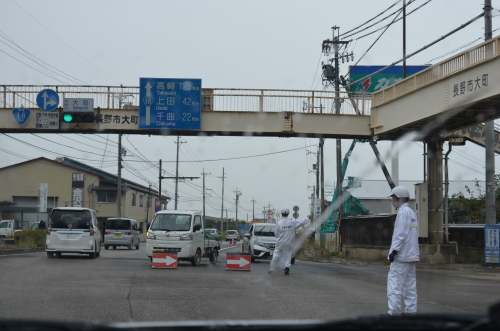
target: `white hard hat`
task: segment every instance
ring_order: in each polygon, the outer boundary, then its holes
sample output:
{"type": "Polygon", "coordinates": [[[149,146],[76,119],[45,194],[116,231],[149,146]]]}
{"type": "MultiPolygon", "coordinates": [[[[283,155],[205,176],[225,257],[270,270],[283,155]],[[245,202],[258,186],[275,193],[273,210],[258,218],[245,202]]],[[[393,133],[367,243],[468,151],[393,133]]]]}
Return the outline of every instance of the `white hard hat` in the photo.
{"type": "Polygon", "coordinates": [[[288,215],[289,213],[289,208],[282,208],[281,210],[281,214],[288,215]]]}
{"type": "Polygon", "coordinates": [[[397,186],[393,188],[389,197],[395,196],[398,198],[410,198],[410,196],[409,192],[405,187],[401,186],[397,186]]]}

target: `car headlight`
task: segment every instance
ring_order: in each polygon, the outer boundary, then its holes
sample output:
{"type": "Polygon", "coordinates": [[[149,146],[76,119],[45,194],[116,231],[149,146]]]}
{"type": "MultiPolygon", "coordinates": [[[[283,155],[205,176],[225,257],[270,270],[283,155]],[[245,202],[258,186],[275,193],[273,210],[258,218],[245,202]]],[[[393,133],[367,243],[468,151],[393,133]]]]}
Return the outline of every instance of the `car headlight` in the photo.
{"type": "Polygon", "coordinates": [[[181,236],[180,239],[181,240],[193,240],[193,234],[185,234],[181,236]]]}
{"type": "Polygon", "coordinates": [[[147,239],[157,240],[156,239],[156,235],[155,237],[154,233],[150,232],[147,232],[147,239]]]}
{"type": "Polygon", "coordinates": [[[264,244],[264,242],[258,241],[256,241],[255,244],[257,244],[257,245],[265,247],[264,244]]]}

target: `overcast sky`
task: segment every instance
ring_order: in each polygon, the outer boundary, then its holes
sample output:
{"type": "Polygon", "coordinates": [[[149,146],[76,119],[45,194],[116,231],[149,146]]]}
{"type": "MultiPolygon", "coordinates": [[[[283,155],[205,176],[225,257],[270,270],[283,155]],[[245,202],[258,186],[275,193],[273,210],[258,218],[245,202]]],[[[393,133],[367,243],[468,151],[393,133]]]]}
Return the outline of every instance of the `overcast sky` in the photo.
{"type": "MultiPolygon", "coordinates": [[[[153,1],[101,0],[95,1],[31,0],[1,0],[0,5],[0,85],[52,85],[77,84],[67,77],[53,76],[47,69],[49,64],[83,84],[103,86],[138,86],[140,77],[175,78],[201,78],[204,88],[242,88],[261,89],[322,90],[320,63],[327,59],[320,54],[322,41],[332,36],[331,26],[340,26],[340,33],[351,30],[388,8],[396,0],[330,1],[269,0],[237,1],[153,1]],[[35,56],[40,65],[23,55],[25,50],[35,56]]],[[[182,137],[180,152],[180,174],[184,176],[200,176],[203,169],[211,174],[206,177],[206,185],[209,190],[207,214],[220,217],[223,166],[226,173],[224,208],[228,208],[229,217],[234,217],[236,189],[242,192],[239,219],[252,218],[252,200],[255,200],[256,217],[262,217],[263,206],[270,204],[272,208],[300,206],[300,217],[306,216],[315,176],[311,171],[316,156],[305,151],[316,152],[317,139],[244,137],[182,137]],[[285,153],[221,161],[216,160],[272,153],[294,149],[285,153]]],[[[116,173],[117,135],[10,135],[34,145],[25,145],[0,134],[0,167],[42,156],[53,159],[58,156],[72,157],[112,173],[116,173]],[[15,157],[6,151],[18,153],[15,157]]],[[[410,53],[449,32],[482,12],[483,0],[433,0],[407,17],[407,52],[410,53]]],[[[161,157],[169,174],[175,174],[175,137],[151,137],[130,135],[123,138],[124,147],[137,156],[127,156],[123,177],[143,184],[157,186],[158,171],[155,167],[161,157]],[[139,162],[139,156],[154,163],[139,162]]],[[[446,58],[435,59],[472,42],[480,43],[484,34],[484,20],[480,19],[447,39],[408,60],[408,65],[434,64],[446,58]]],[[[463,147],[456,147],[451,155],[450,171],[452,179],[484,179],[484,149],[468,143],[463,147]]],[[[358,65],[386,65],[402,58],[402,22],[391,26],[358,65]]],[[[384,179],[382,171],[370,165],[375,159],[368,144],[355,147],[346,175],[367,179],[384,179]]],[[[412,143],[400,155],[400,179],[421,181],[423,177],[422,143],[412,143]]],[[[202,209],[202,179],[179,184],[179,209],[202,209]]],[[[352,51],[356,63],[383,30],[358,40],[361,36],[389,23],[391,19],[352,37],[347,50],[352,51]]],[[[335,140],[327,140],[325,144],[325,184],[329,194],[335,182],[335,140]]],[[[163,186],[172,196],[174,186],[172,180],[164,180],[163,186]]],[[[385,153],[390,149],[390,142],[379,142],[380,152],[385,153]]],[[[417,0],[407,8],[407,13],[428,1],[417,0]]],[[[348,63],[341,64],[341,74],[346,74],[348,63]]],[[[352,141],[344,140],[343,155],[352,141]]],[[[493,30],[497,29],[499,20],[493,17],[493,30]]]]}

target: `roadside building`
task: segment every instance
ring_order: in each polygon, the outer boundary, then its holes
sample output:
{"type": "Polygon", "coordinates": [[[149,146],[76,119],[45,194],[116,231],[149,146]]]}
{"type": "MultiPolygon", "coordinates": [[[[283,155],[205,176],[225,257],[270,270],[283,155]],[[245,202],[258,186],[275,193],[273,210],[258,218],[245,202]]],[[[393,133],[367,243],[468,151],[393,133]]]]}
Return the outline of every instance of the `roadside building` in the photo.
{"type": "MultiPolygon", "coordinates": [[[[29,228],[38,221],[43,220],[48,224],[48,217],[53,207],[82,207],[94,209],[98,217],[99,227],[103,228],[107,218],[118,216],[118,198],[121,198],[121,216],[138,220],[141,236],[141,240],[145,240],[148,223],[155,214],[155,202],[158,198],[158,192],[146,186],[122,178],[121,191],[118,195],[118,180],[117,176],[69,158],[63,157],[52,160],[42,157],[0,168],[0,216],[4,219],[16,219],[23,228],[29,228]],[[39,190],[42,183],[48,183],[47,200],[47,212],[39,212],[39,190]]],[[[171,198],[162,195],[164,206],[171,198]]]]}

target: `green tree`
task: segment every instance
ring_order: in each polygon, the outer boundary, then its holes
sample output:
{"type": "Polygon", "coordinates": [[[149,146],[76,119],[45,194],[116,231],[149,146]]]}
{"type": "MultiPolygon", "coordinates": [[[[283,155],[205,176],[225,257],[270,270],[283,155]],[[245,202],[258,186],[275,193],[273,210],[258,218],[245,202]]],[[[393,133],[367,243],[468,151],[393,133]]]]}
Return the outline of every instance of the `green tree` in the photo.
{"type": "MultiPolygon", "coordinates": [[[[485,213],[486,203],[486,192],[483,192],[479,184],[479,182],[476,178],[475,183],[475,191],[467,186],[465,186],[465,190],[470,197],[466,199],[464,193],[460,192],[452,195],[449,199],[449,219],[451,223],[468,224],[484,224],[486,217],[485,213]]],[[[496,220],[498,224],[500,220],[500,186],[499,188],[500,180],[500,174],[495,175],[496,189],[495,193],[496,197],[496,220]]]]}

